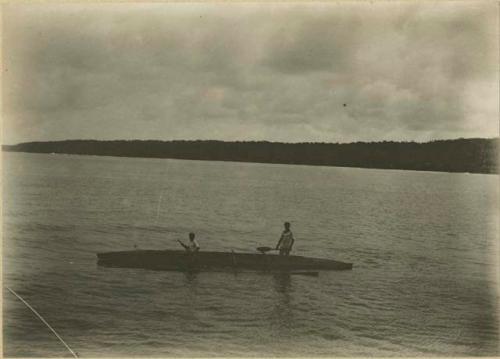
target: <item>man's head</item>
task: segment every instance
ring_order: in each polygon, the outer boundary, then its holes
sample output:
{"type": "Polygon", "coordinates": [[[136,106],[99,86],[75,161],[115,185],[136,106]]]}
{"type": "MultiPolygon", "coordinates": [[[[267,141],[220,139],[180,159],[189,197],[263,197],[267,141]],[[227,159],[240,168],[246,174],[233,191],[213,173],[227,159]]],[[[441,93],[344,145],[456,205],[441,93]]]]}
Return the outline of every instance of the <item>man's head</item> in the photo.
{"type": "Polygon", "coordinates": [[[192,232],[189,233],[189,238],[190,240],[194,240],[195,236],[196,235],[192,232]]]}
{"type": "Polygon", "coordinates": [[[289,230],[291,225],[289,222],[284,222],[284,226],[286,230],[289,230]]]}

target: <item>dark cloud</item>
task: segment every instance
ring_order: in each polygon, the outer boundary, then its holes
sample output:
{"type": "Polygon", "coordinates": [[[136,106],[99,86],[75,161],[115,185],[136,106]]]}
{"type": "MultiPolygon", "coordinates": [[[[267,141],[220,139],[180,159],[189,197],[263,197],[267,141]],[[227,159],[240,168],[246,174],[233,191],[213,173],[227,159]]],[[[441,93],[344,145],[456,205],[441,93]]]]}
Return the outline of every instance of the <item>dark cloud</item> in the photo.
{"type": "Polygon", "coordinates": [[[124,4],[4,5],[4,135],[6,142],[71,138],[133,138],[178,139],[211,138],[228,140],[261,139],[283,141],[421,140],[456,137],[495,136],[498,130],[498,81],[497,77],[498,43],[497,6],[491,3],[346,3],[324,4],[204,4],[200,3],[124,4]]]}
{"type": "Polygon", "coordinates": [[[303,19],[299,23],[288,24],[272,33],[267,49],[265,63],[273,69],[286,73],[299,74],[314,71],[340,72],[349,68],[349,62],[359,40],[357,36],[360,24],[356,20],[348,21],[337,16],[315,16],[303,19]]]}

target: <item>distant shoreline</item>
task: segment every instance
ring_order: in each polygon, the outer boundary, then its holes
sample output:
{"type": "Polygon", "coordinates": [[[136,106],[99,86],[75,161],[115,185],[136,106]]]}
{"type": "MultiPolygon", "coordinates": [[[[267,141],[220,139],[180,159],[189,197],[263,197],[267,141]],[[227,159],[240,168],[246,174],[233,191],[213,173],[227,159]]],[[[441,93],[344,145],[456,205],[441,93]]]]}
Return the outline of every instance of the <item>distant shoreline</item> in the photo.
{"type": "Polygon", "coordinates": [[[498,174],[498,160],[499,138],[487,139],[467,139],[441,140],[423,143],[409,142],[360,142],[343,144],[327,143],[285,143],[260,141],[256,142],[231,142],[204,140],[192,141],[115,140],[111,141],[85,140],[75,140],[40,142],[30,142],[13,145],[3,145],[1,150],[11,152],[48,153],[124,157],[155,158],[165,158],[191,160],[223,161],[282,164],[347,167],[447,172],[462,172],[492,174],[498,174]]]}

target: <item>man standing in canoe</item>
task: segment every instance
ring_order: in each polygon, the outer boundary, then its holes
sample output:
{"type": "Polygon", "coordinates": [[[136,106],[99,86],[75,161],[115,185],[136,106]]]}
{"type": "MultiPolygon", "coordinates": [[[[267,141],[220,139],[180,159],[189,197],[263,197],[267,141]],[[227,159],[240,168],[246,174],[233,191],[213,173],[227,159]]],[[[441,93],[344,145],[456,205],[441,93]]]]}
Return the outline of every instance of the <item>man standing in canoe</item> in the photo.
{"type": "Polygon", "coordinates": [[[188,252],[195,253],[193,252],[198,252],[200,249],[200,247],[198,243],[195,239],[195,235],[192,231],[190,234],[189,232],[189,241],[188,245],[186,245],[182,242],[179,239],[178,241],[186,250],[188,252]]]}
{"type": "Polygon", "coordinates": [[[279,248],[279,254],[281,255],[288,256],[291,250],[294,243],[294,239],[293,234],[290,229],[290,223],[285,221],[284,226],[284,230],[282,234],[276,247],[277,251],[279,248]]]}

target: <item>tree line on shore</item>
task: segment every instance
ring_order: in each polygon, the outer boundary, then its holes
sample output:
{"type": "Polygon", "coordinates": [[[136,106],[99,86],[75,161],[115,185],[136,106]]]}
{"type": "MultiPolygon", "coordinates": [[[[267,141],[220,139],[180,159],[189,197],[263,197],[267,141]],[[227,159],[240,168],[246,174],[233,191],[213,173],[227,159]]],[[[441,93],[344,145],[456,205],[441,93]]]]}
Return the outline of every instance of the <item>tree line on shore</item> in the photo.
{"type": "Polygon", "coordinates": [[[39,142],[28,142],[15,145],[2,145],[3,151],[23,152],[136,157],[186,159],[193,160],[231,161],[288,164],[353,167],[434,171],[484,173],[498,173],[498,160],[499,138],[485,139],[475,138],[471,139],[439,140],[424,143],[387,141],[379,142],[329,143],[287,143],[260,141],[231,142],[210,140],[162,141],[150,140],[119,140],[109,141],[87,140],[74,140],[39,142]]]}

